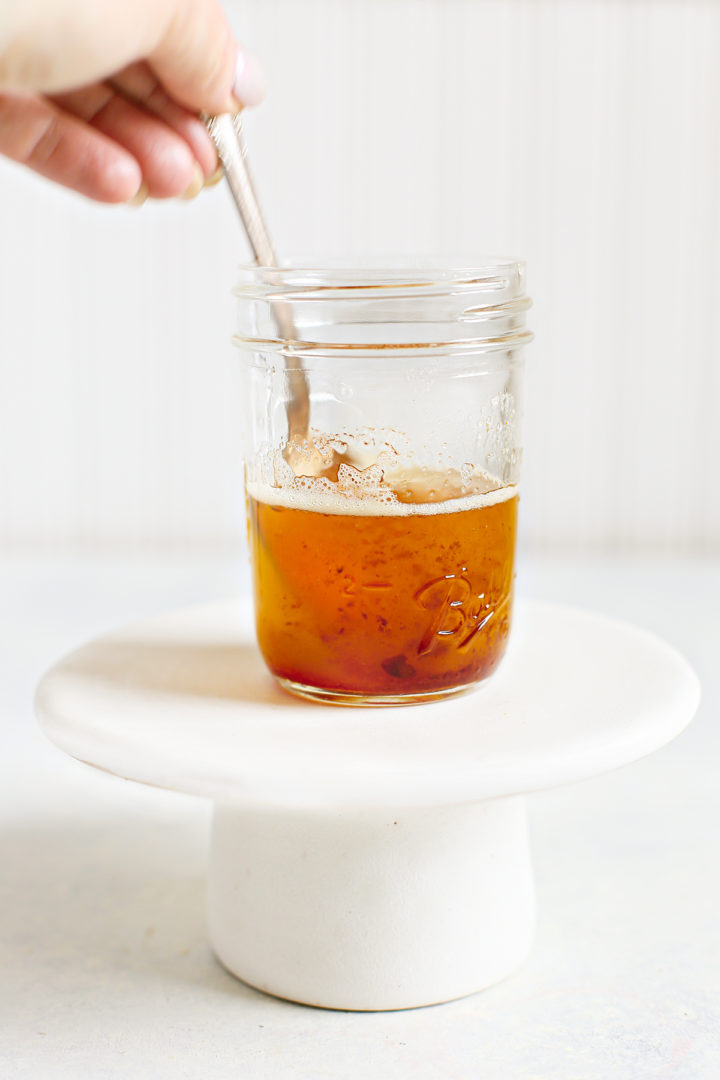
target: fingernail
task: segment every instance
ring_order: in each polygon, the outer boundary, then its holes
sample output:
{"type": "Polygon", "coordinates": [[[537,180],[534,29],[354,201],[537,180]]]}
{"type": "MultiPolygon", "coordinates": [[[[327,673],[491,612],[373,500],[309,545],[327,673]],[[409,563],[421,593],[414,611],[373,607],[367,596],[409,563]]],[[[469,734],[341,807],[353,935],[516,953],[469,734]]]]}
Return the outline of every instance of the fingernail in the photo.
{"type": "Polygon", "coordinates": [[[258,105],[265,99],[267,91],[267,80],[262,66],[257,58],[252,55],[240,50],[237,57],[233,93],[235,97],[241,105],[250,106],[258,105]]]}
{"type": "Polygon", "coordinates": [[[205,187],[212,187],[219,183],[223,179],[224,173],[223,165],[219,165],[215,171],[210,176],[205,179],[204,184],[205,187]]]}
{"type": "Polygon", "coordinates": [[[146,201],[149,194],[149,189],[146,183],[143,182],[134,196],[127,200],[126,205],[132,207],[141,207],[146,201]]]}
{"type": "Polygon", "coordinates": [[[193,168],[193,174],[191,182],[179,197],[184,200],[190,200],[196,197],[202,189],[204,185],[204,175],[199,164],[196,162],[193,168]]]}

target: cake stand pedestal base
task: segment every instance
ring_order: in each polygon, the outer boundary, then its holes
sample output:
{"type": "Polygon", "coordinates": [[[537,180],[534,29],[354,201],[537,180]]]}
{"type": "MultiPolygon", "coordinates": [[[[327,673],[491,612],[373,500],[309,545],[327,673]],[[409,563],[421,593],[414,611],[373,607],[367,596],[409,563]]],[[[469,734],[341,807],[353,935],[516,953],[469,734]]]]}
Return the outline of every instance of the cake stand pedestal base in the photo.
{"type": "Polygon", "coordinates": [[[351,1010],[397,1009],[436,1003],[473,993],[504,978],[522,964],[531,946],[534,922],[534,891],[529,852],[524,798],[513,797],[454,807],[342,812],[247,810],[216,803],[213,822],[209,884],[209,922],[212,945],[223,964],[244,981],[271,994],[312,1005],[351,1010]]]}
{"type": "Polygon", "coordinates": [[[700,699],[697,679],[683,658],[658,638],[615,620],[552,605],[521,605],[510,650],[500,670],[474,692],[415,708],[353,709],[304,701],[284,693],[266,672],[255,646],[251,613],[232,603],[174,612],[97,640],[68,656],[46,675],[38,689],[37,712],[49,737],[71,755],[119,776],[211,798],[215,804],[209,879],[209,920],[212,943],[223,965],[248,983],[277,996],[312,1005],[351,1010],[387,1010],[433,1004],[472,993],[507,976],[522,963],[532,943],[534,904],[523,795],[596,774],[642,757],[676,736],[690,720],[700,699]]]}

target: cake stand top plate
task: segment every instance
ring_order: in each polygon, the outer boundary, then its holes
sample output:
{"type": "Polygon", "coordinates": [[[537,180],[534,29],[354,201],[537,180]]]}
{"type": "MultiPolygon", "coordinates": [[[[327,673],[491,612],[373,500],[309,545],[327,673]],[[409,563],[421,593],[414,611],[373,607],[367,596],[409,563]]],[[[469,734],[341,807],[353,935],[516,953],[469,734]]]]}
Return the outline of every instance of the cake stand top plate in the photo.
{"type": "Polygon", "coordinates": [[[62,659],[42,680],[37,693],[37,712],[47,736],[68,754],[119,776],[162,787],[247,805],[350,807],[426,806],[454,804],[527,792],[579,780],[640,758],[675,737],[692,718],[700,698],[699,682],[684,658],[656,636],[614,619],[567,607],[536,603],[519,605],[511,647],[498,672],[472,692],[445,701],[409,707],[348,708],[307,702],[284,693],[268,674],[256,648],[250,606],[234,601],[174,611],[97,639],[62,659]]]}

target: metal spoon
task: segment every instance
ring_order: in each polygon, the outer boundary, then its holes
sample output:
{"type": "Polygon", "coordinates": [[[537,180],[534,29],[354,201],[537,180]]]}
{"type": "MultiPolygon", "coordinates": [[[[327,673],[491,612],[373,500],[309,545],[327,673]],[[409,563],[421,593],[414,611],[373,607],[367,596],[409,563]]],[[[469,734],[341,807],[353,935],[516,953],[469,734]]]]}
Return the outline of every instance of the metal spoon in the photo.
{"type": "MultiPolygon", "coordinates": [[[[260,267],[275,268],[278,264],[249,171],[246,148],[240,115],[223,114],[206,118],[207,129],[216,147],[233,198],[244,226],[256,262],[260,267]]],[[[300,358],[287,349],[284,358],[290,397],[286,407],[288,422],[288,445],[284,456],[294,465],[293,448],[308,446],[310,407],[308,380],[300,358]]],[[[279,339],[290,344],[298,339],[291,308],[288,303],[277,302],[272,306],[279,339]]]]}

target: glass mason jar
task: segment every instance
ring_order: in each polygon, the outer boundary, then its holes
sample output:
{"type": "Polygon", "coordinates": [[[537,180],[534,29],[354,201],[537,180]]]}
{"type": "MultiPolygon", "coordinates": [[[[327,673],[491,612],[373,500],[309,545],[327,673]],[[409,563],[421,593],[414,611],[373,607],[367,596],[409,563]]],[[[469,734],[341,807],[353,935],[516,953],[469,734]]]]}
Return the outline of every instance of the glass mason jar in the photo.
{"type": "Polygon", "coordinates": [[[513,259],[493,259],[470,269],[406,263],[382,267],[289,265],[279,269],[244,267],[236,290],[238,329],[233,342],[245,353],[246,489],[258,643],[267,666],[286,689],[317,700],[354,705],[412,704],[454,695],[492,674],[505,651],[511,622],[518,487],[523,346],[532,338],[524,323],[528,307],[523,264],[513,259]]]}

